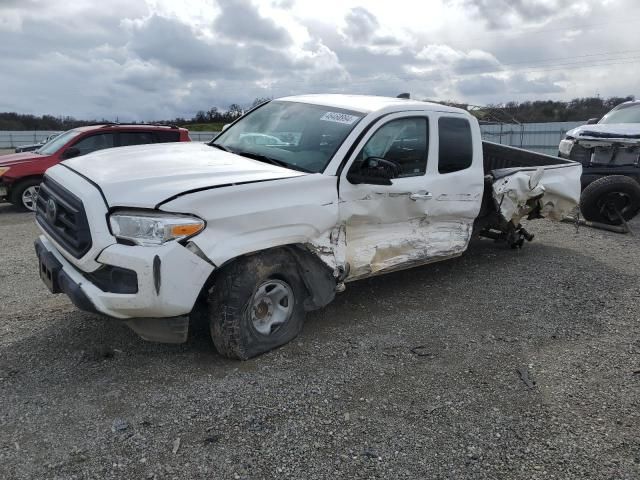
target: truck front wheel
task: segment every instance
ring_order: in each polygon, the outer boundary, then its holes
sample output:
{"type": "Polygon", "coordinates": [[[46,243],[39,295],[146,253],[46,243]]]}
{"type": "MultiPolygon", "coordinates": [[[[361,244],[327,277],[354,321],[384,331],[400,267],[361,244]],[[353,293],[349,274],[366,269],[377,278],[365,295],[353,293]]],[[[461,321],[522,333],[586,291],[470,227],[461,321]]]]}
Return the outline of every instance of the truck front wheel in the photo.
{"type": "Polygon", "coordinates": [[[585,219],[612,225],[621,225],[620,215],[626,220],[633,218],[640,209],[640,184],[631,178],[620,175],[611,175],[599,179],[589,184],[582,193],[580,203],[581,212],[585,219]]]}
{"type": "Polygon", "coordinates": [[[303,304],[306,290],[297,272],[297,266],[294,259],[285,251],[275,250],[238,259],[221,270],[217,275],[208,297],[210,331],[214,345],[220,354],[230,358],[247,359],[281,346],[295,338],[301,331],[304,321],[305,311],[303,304]]]}

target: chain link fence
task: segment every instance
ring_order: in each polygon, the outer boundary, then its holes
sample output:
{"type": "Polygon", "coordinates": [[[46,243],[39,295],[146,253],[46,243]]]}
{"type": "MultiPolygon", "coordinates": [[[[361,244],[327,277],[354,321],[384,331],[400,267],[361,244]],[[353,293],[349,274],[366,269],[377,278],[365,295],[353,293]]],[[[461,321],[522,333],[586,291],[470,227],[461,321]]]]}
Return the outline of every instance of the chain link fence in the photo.
{"type": "MultiPolygon", "coordinates": [[[[494,142],[549,154],[556,156],[559,142],[568,131],[587,122],[576,122],[529,123],[525,124],[507,124],[501,123],[481,125],[483,139],[494,142]]],[[[0,131],[0,149],[9,149],[21,145],[37,143],[44,139],[55,131],[0,131]]],[[[205,142],[215,137],[219,132],[212,132],[193,131],[189,134],[193,141],[205,142]]]]}
{"type": "Polygon", "coordinates": [[[540,123],[512,124],[499,123],[493,124],[481,124],[482,136],[484,140],[552,155],[557,155],[559,142],[563,139],[567,131],[586,123],[586,121],[580,121],[576,122],[562,122],[540,123]]]}

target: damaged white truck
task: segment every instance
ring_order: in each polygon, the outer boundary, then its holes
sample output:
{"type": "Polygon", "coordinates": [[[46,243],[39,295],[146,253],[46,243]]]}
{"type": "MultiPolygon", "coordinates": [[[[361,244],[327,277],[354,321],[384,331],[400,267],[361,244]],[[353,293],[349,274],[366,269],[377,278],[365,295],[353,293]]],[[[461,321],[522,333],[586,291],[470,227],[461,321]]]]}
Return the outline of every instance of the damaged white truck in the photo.
{"type": "Polygon", "coordinates": [[[48,170],[37,198],[36,220],[43,234],[35,241],[41,278],[53,293],[66,293],[78,308],[122,320],[148,341],[185,342],[192,316],[208,317],[212,339],[219,353],[244,360],[286,343],[300,333],[306,311],[326,306],[349,281],[456,257],[464,253],[473,235],[488,237],[518,247],[533,237],[519,225],[523,217],[560,219],[579,203],[581,164],[482,141],[478,121],[466,111],[436,104],[394,98],[340,95],[306,95],[273,100],[245,114],[209,144],[168,144],[115,148],[68,160],[48,170]]]}

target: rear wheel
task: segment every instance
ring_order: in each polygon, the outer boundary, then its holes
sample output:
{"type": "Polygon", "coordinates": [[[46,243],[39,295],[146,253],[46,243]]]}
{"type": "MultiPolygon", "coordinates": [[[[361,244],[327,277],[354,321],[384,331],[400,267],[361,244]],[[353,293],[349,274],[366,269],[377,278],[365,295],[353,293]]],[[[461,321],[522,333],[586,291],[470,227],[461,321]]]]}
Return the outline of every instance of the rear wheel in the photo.
{"type": "Polygon", "coordinates": [[[31,178],[17,183],[12,187],[11,192],[10,202],[20,209],[30,211],[35,211],[36,203],[40,184],[42,180],[39,178],[31,178]]]}
{"type": "Polygon", "coordinates": [[[209,294],[210,330],[213,342],[219,353],[230,358],[247,359],[281,346],[293,339],[300,333],[304,322],[305,311],[303,306],[306,290],[297,272],[297,266],[294,259],[284,251],[273,251],[238,259],[226,267],[219,273],[209,294]]]}
{"type": "Polygon", "coordinates": [[[619,175],[613,175],[598,179],[587,186],[582,193],[580,203],[581,212],[585,219],[612,225],[621,225],[620,215],[626,220],[633,218],[640,209],[640,184],[631,178],[619,175]]]}

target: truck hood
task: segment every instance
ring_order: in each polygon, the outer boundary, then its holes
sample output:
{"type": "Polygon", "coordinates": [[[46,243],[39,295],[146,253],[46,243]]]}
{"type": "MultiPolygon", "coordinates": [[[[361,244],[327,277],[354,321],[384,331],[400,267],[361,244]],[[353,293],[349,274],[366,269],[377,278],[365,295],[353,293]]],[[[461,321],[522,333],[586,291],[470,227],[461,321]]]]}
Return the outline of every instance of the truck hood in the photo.
{"type": "Polygon", "coordinates": [[[0,156],[0,166],[8,166],[8,167],[26,163],[36,161],[43,159],[48,157],[42,155],[34,154],[34,152],[26,152],[22,153],[17,153],[5,155],[0,156]]]}
{"type": "Polygon", "coordinates": [[[168,199],[186,192],[231,185],[289,178],[306,174],[301,172],[261,162],[220,150],[201,143],[191,143],[184,142],[134,146],[107,149],[65,161],[62,164],[95,183],[101,190],[109,206],[153,208],[168,199]]]}
{"type": "Polygon", "coordinates": [[[636,123],[628,123],[624,124],[598,124],[584,125],[573,129],[567,132],[566,136],[578,139],[583,137],[609,139],[619,138],[632,139],[640,139],[640,124],[636,123]]]}

